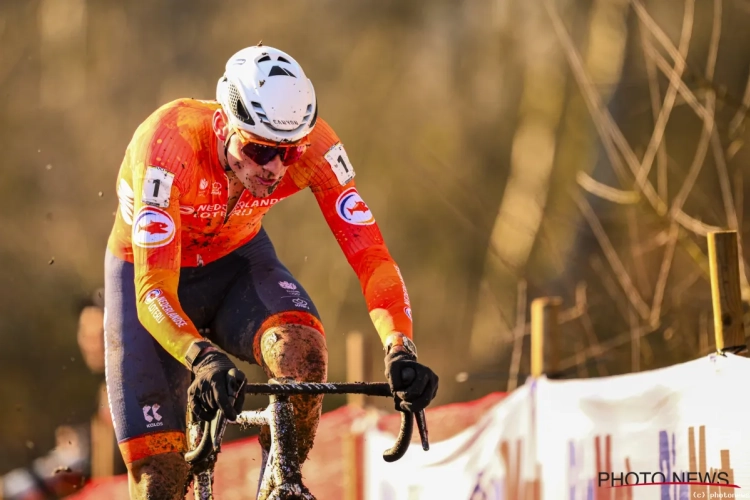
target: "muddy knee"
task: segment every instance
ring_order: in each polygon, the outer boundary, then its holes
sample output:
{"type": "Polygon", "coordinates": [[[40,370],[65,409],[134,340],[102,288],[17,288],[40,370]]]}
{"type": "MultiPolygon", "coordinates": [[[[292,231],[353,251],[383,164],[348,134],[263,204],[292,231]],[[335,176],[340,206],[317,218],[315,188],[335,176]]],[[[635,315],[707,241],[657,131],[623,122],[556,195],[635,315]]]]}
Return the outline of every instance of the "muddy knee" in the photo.
{"type": "MultiPolygon", "coordinates": [[[[292,324],[271,328],[262,333],[259,344],[261,358],[260,362],[269,377],[288,377],[303,382],[325,382],[327,378],[328,356],[324,335],[316,329],[305,325],[292,324]]],[[[312,446],[321,413],[323,396],[309,396],[300,395],[290,397],[294,410],[300,463],[304,462],[312,446]]],[[[263,428],[260,437],[261,444],[267,449],[270,445],[270,436],[267,428],[263,428]]]]}
{"type": "Polygon", "coordinates": [[[189,468],[182,455],[178,453],[164,453],[143,458],[135,461],[128,465],[130,495],[132,499],[143,500],[174,500],[183,499],[186,493],[187,487],[189,468]]]}

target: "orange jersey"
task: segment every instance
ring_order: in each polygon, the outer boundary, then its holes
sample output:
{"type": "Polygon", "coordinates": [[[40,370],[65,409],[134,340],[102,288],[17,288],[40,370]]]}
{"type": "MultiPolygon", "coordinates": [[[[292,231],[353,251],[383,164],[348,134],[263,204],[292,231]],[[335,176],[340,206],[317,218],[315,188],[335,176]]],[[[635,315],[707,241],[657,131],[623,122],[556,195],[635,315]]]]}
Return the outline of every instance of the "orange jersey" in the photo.
{"type": "Polygon", "coordinates": [[[138,127],[128,147],[116,181],[119,206],[107,246],[115,256],[134,264],[139,319],[144,326],[171,355],[182,362],[191,343],[202,337],[180,306],[177,296],[180,268],[201,266],[221,258],[251,240],[260,229],[263,216],[275,204],[305,188],[311,189],[330,228],[359,279],[372,321],[383,343],[389,335],[399,332],[412,339],[411,311],[407,291],[399,270],[387,249],[373,214],[356,189],[353,170],[340,140],[328,124],[320,118],[310,136],[311,145],[299,161],[290,166],[275,191],[265,199],[254,198],[246,189],[225,221],[228,193],[228,179],[218,158],[217,139],[212,129],[212,115],[219,106],[215,101],[180,99],[162,106],[138,127]]]}

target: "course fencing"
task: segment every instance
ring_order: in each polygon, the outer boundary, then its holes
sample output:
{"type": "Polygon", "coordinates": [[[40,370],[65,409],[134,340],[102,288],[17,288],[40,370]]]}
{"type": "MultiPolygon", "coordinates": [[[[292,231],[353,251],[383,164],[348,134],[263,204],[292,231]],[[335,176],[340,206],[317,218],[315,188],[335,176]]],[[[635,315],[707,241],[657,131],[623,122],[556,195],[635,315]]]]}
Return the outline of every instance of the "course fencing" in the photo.
{"type": "Polygon", "coordinates": [[[392,434],[370,426],[365,432],[365,500],[416,500],[440,498],[465,499],[553,500],[636,499],[683,500],[697,498],[750,498],[750,433],[746,416],[750,407],[740,400],[742,382],[750,378],[750,359],[729,354],[709,356],[659,370],[606,378],[569,381],[532,379],[489,409],[478,422],[454,436],[434,444],[428,454],[413,446],[397,464],[384,463],[377,452],[392,439],[392,434]]]}

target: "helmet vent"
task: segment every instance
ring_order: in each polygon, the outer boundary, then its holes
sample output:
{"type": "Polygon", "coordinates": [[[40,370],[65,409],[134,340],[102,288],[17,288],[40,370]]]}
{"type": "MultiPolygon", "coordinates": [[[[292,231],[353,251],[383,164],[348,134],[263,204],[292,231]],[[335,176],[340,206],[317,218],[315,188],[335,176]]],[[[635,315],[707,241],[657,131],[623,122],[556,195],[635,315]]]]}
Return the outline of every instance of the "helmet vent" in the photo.
{"type": "Polygon", "coordinates": [[[270,56],[266,55],[258,59],[257,63],[268,61],[272,60],[271,59],[270,56]]]}
{"type": "Polygon", "coordinates": [[[269,77],[272,76],[291,76],[296,78],[296,76],[289,71],[279,66],[273,66],[270,71],[268,75],[269,77]]]}
{"type": "Polygon", "coordinates": [[[251,105],[253,109],[262,123],[270,123],[270,122],[265,111],[260,103],[256,101],[251,101],[251,105]]]}
{"type": "Polygon", "coordinates": [[[229,89],[229,108],[239,120],[250,125],[255,125],[254,121],[250,115],[240,97],[239,91],[234,84],[230,84],[229,89]]]}
{"type": "Polygon", "coordinates": [[[279,61],[284,62],[290,64],[292,63],[282,56],[278,56],[277,59],[279,61]]]}

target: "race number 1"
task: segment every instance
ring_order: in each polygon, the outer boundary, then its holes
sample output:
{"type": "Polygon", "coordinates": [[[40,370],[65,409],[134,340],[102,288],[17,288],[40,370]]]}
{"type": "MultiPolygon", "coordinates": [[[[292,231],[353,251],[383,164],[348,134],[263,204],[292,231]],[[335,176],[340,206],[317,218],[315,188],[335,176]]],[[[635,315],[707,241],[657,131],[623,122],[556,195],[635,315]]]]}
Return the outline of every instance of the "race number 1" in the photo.
{"type": "Polygon", "coordinates": [[[342,186],[346,184],[354,178],[355,173],[342,144],[338,142],[328,150],[325,156],[339,182],[342,186]]]}
{"type": "Polygon", "coordinates": [[[169,201],[174,174],[162,168],[153,166],[148,166],[146,172],[143,185],[142,198],[143,203],[152,206],[163,208],[169,207],[169,201]]]}

